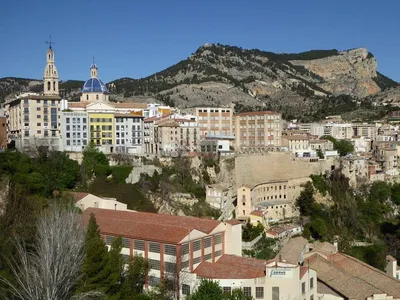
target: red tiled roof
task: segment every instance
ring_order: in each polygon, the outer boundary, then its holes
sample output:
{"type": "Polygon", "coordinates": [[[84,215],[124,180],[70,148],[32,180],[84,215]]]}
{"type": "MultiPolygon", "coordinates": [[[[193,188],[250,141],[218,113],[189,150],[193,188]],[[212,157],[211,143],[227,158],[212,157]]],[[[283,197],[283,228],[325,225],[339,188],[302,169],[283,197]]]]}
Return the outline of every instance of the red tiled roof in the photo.
{"type": "Polygon", "coordinates": [[[191,230],[195,229],[208,234],[221,223],[217,220],[169,215],[141,212],[119,211],[95,208],[87,208],[83,214],[86,223],[93,212],[101,232],[105,234],[116,235],[140,239],[177,244],[188,235],[191,230]]]}
{"type": "Polygon", "coordinates": [[[79,201],[81,200],[87,196],[89,195],[89,193],[81,192],[68,192],[68,194],[72,195],[77,203],[79,201]]]}
{"type": "Polygon", "coordinates": [[[68,102],[68,107],[76,108],[80,107],[84,108],[85,107],[89,104],[91,103],[75,102],[68,102]]]}
{"type": "Polygon", "coordinates": [[[236,225],[242,224],[242,222],[238,220],[234,219],[229,220],[224,222],[227,223],[233,226],[236,225]]]}
{"type": "Polygon", "coordinates": [[[262,217],[264,214],[264,212],[260,210],[255,210],[251,212],[250,215],[256,216],[258,217],[262,217]]]}
{"type": "Polygon", "coordinates": [[[301,278],[307,273],[308,269],[308,267],[304,266],[300,266],[299,279],[303,279],[301,278]]]}
{"type": "Polygon", "coordinates": [[[266,261],[252,258],[248,258],[231,255],[224,254],[218,261],[214,263],[206,262],[202,262],[194,271],[197,275],[205,278],[222,279],[246,279],[264,277],[266,268],[266,261]]]}

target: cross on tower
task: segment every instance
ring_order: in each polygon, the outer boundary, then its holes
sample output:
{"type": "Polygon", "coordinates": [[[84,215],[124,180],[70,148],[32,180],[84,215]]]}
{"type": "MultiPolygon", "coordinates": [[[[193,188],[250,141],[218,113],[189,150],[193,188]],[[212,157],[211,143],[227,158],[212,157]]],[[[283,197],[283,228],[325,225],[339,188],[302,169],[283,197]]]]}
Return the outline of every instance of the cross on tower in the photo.
{"type": "Polygon", "coordinates": [[[49,40],[45,42],[45,43],[49,45],[49,49],[52,49],[52,44],[54,44],[56,43],[52,42],[51,35],[49,35],[49,40]]]}

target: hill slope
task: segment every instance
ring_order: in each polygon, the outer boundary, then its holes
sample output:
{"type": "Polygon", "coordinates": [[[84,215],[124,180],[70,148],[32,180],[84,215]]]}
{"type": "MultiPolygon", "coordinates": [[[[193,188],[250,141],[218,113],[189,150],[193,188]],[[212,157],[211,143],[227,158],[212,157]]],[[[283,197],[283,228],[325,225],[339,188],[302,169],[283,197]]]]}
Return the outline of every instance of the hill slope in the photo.
{"type": "MultiPolygon", "coordinates": [[[[252,49],[248,50],[237,47],[217,44],[205,44],[186,59],[162,71],[141,79],[122,78],[108,83],[112,101],[133,101],[141,97],[151,101],[155,98],[167,104],[182,107],[198,105],[228,105],[236,102],[238,110],[263,109],[274,109],[282,111],[286,117],[302,117],[306,119],[315,119],[331,113],[338,112],[335,106],[339,102],[343,110],[356,109],[355,104],[358,99],[367,106],[375,99],[373,95],[380,95],[381,91],[396,87],[397,83],[376,71],[377,61],[364,47],[345,51],[331,50],[313,50],[296,54],[279,54],[252,49]]],[[[40,88],[40,82],[27,79],[5,78],[0,80],[0,100],[12,93],[40,88]]],[[[84,82],[78,81],[68,81],[60,85],[65,97],[76,100],[78,98],[79,88],[84,82]]]]}

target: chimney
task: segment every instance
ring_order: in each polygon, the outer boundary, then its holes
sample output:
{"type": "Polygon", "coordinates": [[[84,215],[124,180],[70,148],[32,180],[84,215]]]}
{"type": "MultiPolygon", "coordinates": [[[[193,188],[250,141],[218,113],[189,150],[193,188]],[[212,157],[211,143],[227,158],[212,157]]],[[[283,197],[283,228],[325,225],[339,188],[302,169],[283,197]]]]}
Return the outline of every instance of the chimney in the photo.
{"type": "Polygon", "coordinates": [[[335,246],[336,252],[338,252],[338,242],[336,241],[332,244],[335,246]]]}
{"type": "Polygon", "coordinates": [[[389,255],[387,255],[386,258],[386,274],[392,277],[396,278],[397,265],[397,261],[393,256],[389,255]]]}

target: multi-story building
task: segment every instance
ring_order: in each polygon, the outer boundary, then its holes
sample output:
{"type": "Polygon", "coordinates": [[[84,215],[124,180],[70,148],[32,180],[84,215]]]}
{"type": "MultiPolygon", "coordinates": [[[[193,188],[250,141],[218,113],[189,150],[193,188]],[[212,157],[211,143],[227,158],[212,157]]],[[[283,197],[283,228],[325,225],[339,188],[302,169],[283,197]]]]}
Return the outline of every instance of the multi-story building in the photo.
{"type": "Polygon", "coordinates": [[[162,119],[155,122],[154,135],[155,149],[155,153],[158,154],[168,156],[174,156],[178,155],[180,151],[183,151],[183,148],[181,146],[181,134],[180,127],[179,123],[172,119],[162,119]]]}
{"type": "Polygon", "coordinates": [[[194,152],[198,151],[199,147],[200,136],[200,132],[198,124],[196,120],[188,119],[180,119],[174,118],[173,120],[179,124],[180,128],[180,148],[186,152],[194,152]]]}
{"type": "Polygon", "coordinates": [[[116,236],[122,236],[123,247],[121,252],[125,259],[133,255],[140,255],[149,261],[150,267],[146,275],[145,288],[150,288],[156,286],[164,279],[174,280],[177,289],[176,299],[183,299],[196,289],[201,278],[211,279],[217,281],[223,291],[229,293],[235,289],[241,289],[245,295],[257,299],[267,300],[292,299],[316,299],[317,287],[317,273],[308,267],[276,259],[268,261],[242,257],[242,227],[240,222],[233,220],[222,222],[216,220],[139,212],[101,209],[97,208],[88,208],[83,212],[84,222],[87,224],[91,214],[95,215],[102,236],[109,247],[116,236]]]}
{"type": "Polygon", "coordinates": [[[54,52],[51,45],[46,54],[47,61],[44,73],[44,89],[42,94],[32,93],[23,94],[14,99],[8,100],[5,104],[5,112],[7,120],[7,130],[9,140],[13,140],[17,149],[24,151],[41,146],[48,147],[56,150],[60,150],[60,125],[61,120],[60,109],[60,105],[61,97],[59,96],[58,81],[58,75],[54,60],[54,52]]]}
{"type": "Polygon", "coordinates": [[[115,137],[114,130],[114,115],[110,113],[88,113],[89,123],[89,133],[90,141],[94,143],[102,152],[107,153],[114,153],[114,135],[115,137]]]}
{"type": "Polygon", "coordinates": [[[222,139],[234,139],[233,124],[233,119],[234,107],[195,107],[184,110],[194,115],[195,116],[200,128],[200,138],[203,139],[209,138],[222,139]]]}
{"type": "Polygon", "coordinates": [[[261,111],[259,112],[248,112],[235,115],[235,126],[236,146],[236,150],[250,148],[264,148],[270,146],[281,146],[282,124],[281,114],[270,111],[261,111]]]}
{"type": "Polygon", "coordinates": [[[353,130],[353,136],[367,138],[373,140],[377,139],[376,138],[377,132],[377,128],[375,124],[368,124],[364,123],[362,124],[358,123],[354,123],[352,124],[353,130]]]}
{"type": "Polygon", "coordinates": [[[352,124],[348,123],[339,123],[341,124],[333,123],[326,123],[328,124],[324,124],[324,135],[328,135],[331,136],[336,139],[351,139],[353,136],[353,129],[352,124]]]}
{"type": "Polygon", "coordinates": [[[88,128],[88,122],[89,124],[88,115],[86,112],[79,112],[63,111],[61,120],[62,128],[61,132],[62,144],[62,150],[69,152],[81,152],[88,144],[89,139],[88,128]]]}
{"type": "Polygon", "coordinates": [[[122,114],[114,115],[115,119],[115,152],[119,153],[138,154],[142,154],[144,149],[143,148],[143,119],[144,117],[139,114],[132,113],[130,114],[122,114]]]}
{"type": "Polygon", "coordinates": [[[282,136],[281,141],[281,146],[288,147],[289,151],[293,153],[301,152],[310,151],[310,137],[306,135],[291,135],[289,136],[282,136]]]}
{"type": "Polygon", "coordinates": [[[237,188],[237,197],[236,216],[239,218],[247,218],[255,209],[259,210],[268,211],[268,219],[281,219],[293,217],[296,213],[296,212],[293,206],[293,201],[297,198],[301,191],[301,185],[309,179],[292,179],[294,180],[274,181],[270,181],[258,184],[252,186],[244,185],[237,188]]]}

